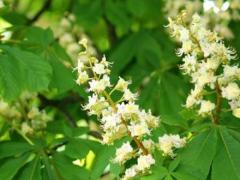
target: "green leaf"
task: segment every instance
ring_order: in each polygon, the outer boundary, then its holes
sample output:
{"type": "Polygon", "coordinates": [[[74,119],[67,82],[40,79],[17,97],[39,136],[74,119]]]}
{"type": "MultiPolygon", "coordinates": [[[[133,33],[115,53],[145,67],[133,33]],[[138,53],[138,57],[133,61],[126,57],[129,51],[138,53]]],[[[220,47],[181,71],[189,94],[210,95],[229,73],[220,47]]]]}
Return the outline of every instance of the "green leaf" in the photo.
{"type": "Polygon", "coordinates": [[[1,77],[1,81],[0,83],[2,87],[2,92],[5,98],[11,100],[15,99],[21,91],[26,89],[30,91],[39,91],[46,90],[49,84],[52,71],[51,67],[48,62],[39,56],[27,51],[24,51],[20,49],[15,47],[5,46],[0,46],[0,48],[7,54],[0,57],[1,71],[0,69],[1,77]],[[6,73],[7,69],[9,71],[6,73]]]}
{"type": "Polygon", "coordinates": [[[52,79],[50,84],[50,88],[57,89],[59,93],[63,93],[69,90],[75,86],[74,78],[75,80],[74,75],[71,71],[71,70],[65,67],[60,60],[54,50],[50,50],[45,56],[45,58],[49,61],[51,65],[53,70],[52,79]]]}
{"type": "Polygon", "coordinates": [[[71,140],[66,146],[64,153],[65,154],[70,157],[73,158],[77,159],[81,159],[85,157],[86,157],[86,156],[91,149],[82,141],[79,139],[73,139],[75,140],[71,140]]]}
{"type": "Polygon", "coordinates": [[[55,165],[56,170],[61,177],[65,180],[84,180],[89,179],[89,172],[85,169],[81,167],[77,166],[72,163],[73,160],[68,158],[62,154],[58,153],[54,155],[53,160],[55,165]]]}
{"type": "Polygon", "coordinates": [[[131,24],[131,20],[127,13],[125,5],[126,4],[122,1],[118,1],[106,0],[106,4],[105,9],[106,16],[111,23],[116,27],[119,32],[120,36],[121,34],[125,34],[129,29],[131,24]]]}
{"type": "Polygon", "coordinates": [[[150,175],[144,176],[139,179],[144,180],[152,180],[154,179],[161,180],[168,176],[169,174],[169,173],[168,169],[162,166],[156,166],[154,167],[153,168],[152,173],[150,175]]]}
{"type": "Polygon", "coordinates": [[[142,92],[141,93],[139,100],[139,104],[143,107],[149,109],[151,109],[154,113],[158,114],[157,113],[161,114],[162,120],[165,123],[172,126],[178,126],[185,127],[187,126],[186,121],[180,116],[179,112],[180,112],[182,108],[182,104],[184,104],[185,96],[184,89],[182,88],[183,82],[180,78],[173,74],[169,73],[165,72],[167,73],[159,74],[155,74],[145,86],[142,92]]]}
{"type": "Polygon", "coordinates": [[[101,6],[101,2],[100,0],[88,1],[90,0],[86,0],[82,1],[76,1],[74,8],[73,6],[73,11],[76,16],[79,23],[83,26],[87,28],[92,28],[92,26],[96,25],[100,19],[101,18],[102,10],[101,6]]]}
{"type": "Polygon", "coordinates": [[[197,176],[201,177],[201,179],[206,179],[210,170],[211,165],[213,160],[216,153],[217,141],[217,132],[215,128],[213,128],[213,129],[205,131],[206,132],[201,133],[195,137],[193,139],[184,149],[183,152],[178,154],[179,158],[181,159],[180,164],[180,166],[177,172],[189,172],[189,174],[194,174],[194,170],[198,172],[197,176]]]}
{"type": "Polygon", "coordinates": [[[212,176],[212,180],[226,180],[224,179],[239,180],[240,178],[240,158],[239,154],[240,150],[240,143],[230,134],[228,129],[224,127],[220,127],[219,130],[219,139],[217,147],[217,152],[215,158],[213,159],[212,176]]]}
{"type": "Polygon", "coordinates": [[[0,167],[0,179],[9,180],[11,180],[22,166],[25,164],[29,156],[29,154],[26,154],[17,158],[9,159],[7,159],[5,163],[3,163],[0,167]]]}
{"type": "Polygon", "coordinates": [[[4,98],[8,100],[12,100],[16,98],[21,92],[22,88],[23,90],[23,84],[22,86],[23,79],[22,74],[19,68],[19,66],[17,60],[11,57],[4,55],[0,56],[0,92],[4,98]]]}
{"type": "Polygon", "coordinates": [[[52,160],[50,159],[49,158],[46,154],[42,154],[43,162],[43,168],[44,166],[42,177],[43,175],[43,179],[52,180],[56,180],[58,175],[58,172],[54,171],[54,170],[51,164],[52,160]]]}
{"type": "Polygon", "coordinates": [[[18,180],[40,180],[42,179],[41,174],[41,165],[39,156],[37,157],[32,161],[27,164],[22,171],[18,176],[18,180]]]}
{"type": "Polygon", "coordinates": [[[24,153],[33,149],[33,146],[30,146],[29,144],[21,142],[5,141],[6,142],[1,142],[0,145],[0,158],[4,158],[12,156],[16,156],[24,153]]]}
{"type": "Polygon", "coordinates": [[[38,55],[50,64],[52,71],[51,81],[50,82],[49,87],[53,89],[57,89],[60,94],[65,92],[73,88],[75,84],[74,80],[75,78],[73,72],[72,74],[72,69],[65,67],[64,62],[72,63],[71,62],[71,61],[64,49],[54,40],[53,32],[49,29],[44,29],[37,27],[28,27],[27,29],[23,29],[22,36],[23,41],[20,45],[24,48],[38,55]]]}
{"type": "Polygon", "coordinates": [[[96,157],[93,163],[91,171],[91,176],[90,174],[91,179],[99,179],[99,178],[108,164],[109,164],[109,161],[113,156],[115,152],[115,147],[113,146],[104,146],[96,153],[96,157]]]}

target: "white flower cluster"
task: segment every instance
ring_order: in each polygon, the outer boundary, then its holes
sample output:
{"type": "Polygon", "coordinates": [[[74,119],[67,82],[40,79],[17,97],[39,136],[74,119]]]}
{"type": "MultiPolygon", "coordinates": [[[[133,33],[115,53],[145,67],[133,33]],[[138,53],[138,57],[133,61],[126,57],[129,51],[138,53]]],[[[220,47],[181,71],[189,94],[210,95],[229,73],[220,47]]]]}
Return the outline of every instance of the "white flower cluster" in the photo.
{"type": "Polygon", "coordinates": [[[151,166],[155,164],[155,160],[153,159],[152,155],[148,154],[149,155],[140,155],[137,160],[137,164],[130,167],[131,168],[126,169],[125,174],[122,178],[122,180],[128,180],[132,179],[139,174],[142,174],[149,170],[151,166]]]}
{"type": "Polygon", "coordinates": [[[218,109],[221,105],[220,102],[222,97],[227,99],[235,116],[240,117],[239,110],[240,112],[240,90],[237,82],[240,78],[240,69],[236,66],[230,65],[234,62],[231,61],[236,58],[235,52],[233,49],[226,47],[221,39],[217,35],[217,34],[206,29],[202,25],[201,18],[197,14],[193,15],[192,20],[188,25],[184,20],[186,16],[186,12],[184,12],[178,16],[176,20],[169,19],[169,27],[173,36],[180,40],[182,46],[177,53],[179,56],[183,56],[183,63],[180,67],[185,73],[191,77],[191,82],[195,85],[186,101],[186,107],[190,108],[199,106],[199,115],[213,115],[213,110],[216,110],[216,114],[218,117],[218,109]],[[214,90],[216,93],[216,104],[204,98],[214,90]],[[223,68],[223,74],[221,72],[223,68]]]}
{"type": "Polygon", "coordinates": [[[157,127],[159,122],[159,118],[152,115],[150,111],[146,112],[146,111],[140,109],[138,105],[135,102],[137,95],[129,90],[128,86],[131,82],[120,78],[119,79],[115,86],[111,85],[109,75],[110,71],[109,67],[110,65],[104,56],[100,61],[98,59],[88,52],[86,40],[82,40],[81,43],[87,49],[79,54],[78,63],[76,69],[78,73],[78,77],[75,83],[80,84],[88,83],[88,91],[93,94],[88,98],[88,103],[84,107],[85,111],[86,109],[90,115],[97,115],[101,120],[102,126],[103,132],[104,130],[103,141],[106,143],[111,143],[115,140],[127,135],[128,132],[132,137],[136,137],[138,139],[150,134],[151,130],[157,127]],[[117,101],[113,101],[111,96],[115,93],[120,95],[117,101]]]}
{"type": "Polygon", "coordinates": [[[173,157],[177,155],[175,154],[174,153],[174,149],[178,149],[184,147],[186,143],[186,138],[180,138],[180,136],[178,135],[171,135],[173,134],[167,135],[166,134],[161,137],[159,137],[159,149],[165,154],[163,155],[167,155],[173,157]]]}
{"type": "MultiPolygon", "coordinates": [[[[56,28],[56,33],[55,33],[58,39],[61,46],[66,49],[66,51],[72,59],[75,66],[77,62],[73,60],[77,59],[79,51],[81,50],[81,46],[79,45],[78,40],[83,38],[88,39],[89,39],[85,33],[84,32],[82,28],[77,25],[75,16],[72,14],[68,14],[60,20],[60,22],[56,28]]],[[[92,45],[92,44],[90,40],[88,40],[88,50],[93,54],[97,53],[96,52],[92,45]]]]}
{"type": "Polygon", "coordinates": [[[38,105],[38,99],[36,95],[35,94],[31,94],[27,92],[24,92],[21,96],[19,100],[13,103],[8,103],[3,100],[0,101],[0,115],[2,119],[9,123],[14,127],[12,128],[16,128],[19,130],[24,134],[33,134],[45,128],[47,124],[47,122],[51,120],[51,117],[43,110],[39,110],[38,105]]]}
{"type": "Polygon", "coordinates": [[[240,12],[239,14],[240,6],[240,0],[226,0],[228,1],[220,0],[215,0],[217,1],[209,0],[203,0],[205,1],[195,0],[191,1],[187,0],[177,0],[179,1],[171,0],[167,0],[165,6],[164,10],[167,14],[167,17],[171,17],[171,18],[175,17],[180,13],[183,8],[187,11],[189,16],[185,18],[186,23],[191,21],[192,14],[196,13],[196,12],[200,14],[204,21],[203,25],[207,28],[211,27],[223,37],[226,38],[233,38],[233,34],[231,30],[228,26],[228,25],[232,19],[233,20],[239,21],[240,19],[240,12]]]}
{"type": "Polygon", "coordinates": [[[150,141],[145,140],[143,145],[142,138],[150,134],[152,129],[158,127],[159,123],[159,118],[152,115],[150,111],[141,110],[135,102],[137,98],[137,94],[132,92],[128,87],[131,82],[119,77],[119,79],[115,86],[110,83],[109,73],[110,75],[109,63],[104,56],[100,61],[90,53],[89,53],[86,40],[82,40],[81,43],[85,48],[85,50],[79,54],[78,63],[76,69],[78,73],[78,77],[76,81],[77,85],[88,83],[88,91],[93,94],[88,98],[88,103],[83,107],[91,115],[97,115],[100,120],[102,128],[104,132],[103,137],[103,142],[109,144],[116,140],[129,135],[138,148],[133,148],[130,144],[130,142],[124,143],[121,147],[116,150],[116,156],[113,162],[123,164],[128,160],[138,156],[138,164],[126,171],[125,180],[129,175],[134,176],[149,169],[152,164],[154,164],[154,160],[150,154],[150,141]],[[117,100],[113,100],[114,93],[118,96],[117,100]]]}
{"type": "Polygon", "coordinates": [[[141,110],[137,104],[136,105],[137,94],[132,92],[128,87],[132,82],[127,81],[120,77],[118,81],[115,85],[111,84],[109,75],[111,71],[109,70],[110,65],[105,56],[100,60],[88,51],[87,40],[83,39],[80,42],[85,49],[85,51],[79,53],[78,62],[76,69],[78,76],[76,83],[80,85],[87,84],[88,90],[91,94],[88,98],[88,103],[82,107],[87,111],[89,115],[96,115],[100,120],[103,132],[103,143],[110,144],[116,140],[124,137],[129,136],[131,140],[122,144],[123,145],[116,150],[116,155],[112,162],[122,164],[131,159],[137,159],[137,163],[128,169],[126,171],[122,179],[131,179],[137,175],[146,173],[155,162],[151,154],[154,150],[156,145],[151,139],[146,139],[146,137],[150,136],[152,130],[158,127],[159,123],[159,118],[152,115],[151,111],[141,110]],[[135,146],[130,145],[134,142],[135,146]]]}

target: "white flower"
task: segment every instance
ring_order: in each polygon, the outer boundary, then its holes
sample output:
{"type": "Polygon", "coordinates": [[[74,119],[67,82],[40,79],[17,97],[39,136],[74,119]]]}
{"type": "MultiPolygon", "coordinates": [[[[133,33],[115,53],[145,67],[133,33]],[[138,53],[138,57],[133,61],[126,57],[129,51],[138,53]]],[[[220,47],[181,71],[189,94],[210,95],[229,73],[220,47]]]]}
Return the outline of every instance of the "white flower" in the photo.
{"type": "Polygon", "coordinates": [[[62,18],[60,22],[60,25],[64,28],[70,28],[71,26],[71,22],[66,18],[62,18]]]}
{"type": "Polygon", "coordinates": [[[189,38],[189,30],[183,27],[182,26],[179,30],[180,37],[179,38],[180,41],[187,41],[189,38]]]}
{"type": "Polygon", "coordinates": [[[125,162],[127,160],[131,158],[132,158],[134,150],[133,149],[129,142],[125,143],[121,146],[121,147],[116,150],[116,156],[114,160],[112,160],[116,163],[120,163],[120,164],[125,162]]]}
{"type": "Polygon", "coordinates": [[[73,38],[72,34],[68,33],[64,33],[59,39],[59,43],[63,46],[65,46],[69,44],[74,42],[74,38],[73,38]]]}
{"type": "Polygon", "coordinates": [[[231,82],[233,83],[229,83],[226,87],[224,87],[220,90],[222,90],[222,96],[229,100],[232,100],[238,98],[240,95],[240,90],[239,86],[235,83],[231,82]]]}
{"type": "Polygon", "coordinates": [[[123,104],[125,103],[117,104],[118,113],[125,119],[127,119],[131,118],[132,115],[136,115],[136,114],[138,115],[140,111],[139,110],[139,106],[133,103],[133,102],[129,102],[131,103],[123,104]]]}
{"type": "Polygon", "coordinates": [[[84,38],[80,40],[79,43],[80,45],[85,46],[83,47],[87,49],[88,47],[88,42],[87,38],[84,38]]]}
{"type": "Polygon", "coordinates": [[[185,73],[190,74],[190,73],[195,71],[196,70],[197,60],[195,55],[188,55],[184,57],[183,60],[184,64],[183,64],[179,67],[184,70],[185,73]]]}
{"type": "Polygon", "coordinates": [[[150,139],[146,139],[148,140],[143,140],[142,143],[146,149],[150,152],[154,149],[154,142],[150,139]]]}
{"type": "Polygon", "coordinates": [[[24,134],[31,134],[35,131],[26,123],[28,122],[23,122],[21,125],[21,132],[24,134]]]}
{"type": "Polygon", "coordinates": [[[211,113],[214,109],[215,108],[215,104],[209,101],[203,100],[201,100],[200,104],[200,108],[198,112],[200,113],[198,114],[207,114],[211,113]]]}
{"type": "Polygon", "coordinates": [[[40,115],[40,112],[38,108],[36,107],[32,107],[28,113],[27,116],[29,119],[34,119],[35,117],[40,115]]]}
{"type": "Polygon", "coordinates": [[[110,144],[114,141],[123,137],[127,135],[127,130],[125,125],[121,124],[120,124],[112,130],[107,130],[103,135],[103,143],[106,144],[110,144]]]}
{"type": "Polygon", "coordinates": [[[105,66],[104,65],[100,63],[96,63],[93,67],[92,69],[96,74],[101,75],[106,73],[105,66]]]}
{"type": "Polygon", "coordinates": [[[154,116],[150,113],[152,112],[150,111],[146,113],[144,110],[142,110],[139,116],[140,116],[140,118],[144,120],[147,124],[149,128],[153,128],[153,129],[158,127],[160,122],[160,121],[159,117],[154,116]]]}
{"type": "Polygon", "coordinates": [[[173,157],[176,155],[173,152],[173,148],[183,148],[181,147],[185,146],[186,142],[185,138],[183,138],[181,139],[179,135],[170,135],[172,134],[168,135],[166,134],[161,137],[159,137],[159,148],[165,155],[169,155],[169,156],[173,157]]]}
{"type": "Polygon", "coordinates": [[[188,108],[190,108],[199,102],[200,97],[201,99],[201,95],[203,88],[201,86],[197,85],[195,85],[195,88],[193,90],[192,89],[190,94],[187,98],[185,107],[186,106],[188,108]]]}
{"type": "Polygon", "coordinates": [[[118,127],[118,126],[121,122],[121,117],[117,114],[111,114],[113,115],[104,116],[101,120],[101,121],[103,124],[103,129],[106,130],[113,130],[118,127]]]}
{"type": "Polygon", "coordinates": [[[70,44],[67,46],[67,52],[71,57],[75,58],[75,55],[76,57],[80,49],[80,46],[76,43],[75,42],[70,44]]]}
{"type": "Polygon", "coordinates": [[[104,75],[102,79],[98,80],[94,80],[96,79],[90,81],[89,84],[90,88],[89,86],[89,91],[96,92],[94,93],[99,93],[105,90],[106,88],[111,86],[110,84],[110,80],[108,76],[106,75],[104,75]]]}
{"type": "Polygon", "coordinates": [[[138,137],[145,135],[150,134],[150,131],[146,123],[141,122],[138,124],[133,124],[129,126],[128,127],[129,131],[130,131],[132,136],[135,137],[135,136],[138,137]]]}
{"type": "Polygon", "coordinates": [[[100,115],[105,108],[109,106],[109,105],[106,101],[104,97],[97,98],[99,97],[95,94],[92,94],[94,95],[88,97],[88,102],[84,107],[85,110],[89,110],[89,114],[92,115],[92,114],[99,115],[100,115]]]}
{"type": "Polygon", "coordinates": [[[155,160],[153,158],[151,154],[147,154],[149,155],[140,155],[138,159],[137,160],[137,168],[138,170],[143,172],[149,169],[150,169],[150,168],[154,163],[155,165],[155,160]]]}
{"type": "Polygon", "coordinates": [[[124,100],[129,101],[135,101],[136,100],[138,95],[136,94],[138,93],[132,93],[129,89],[125,89],[124,92],[123,96],[124,100]]]}
{"type": "Polygon", "coordinates": [[[235,108],[237,109],[233,109],[233,115],[238,118],[240,118],[240,108],[235,108]]]}
{"type": "Polygon", "coordinates": [[[127,86],[131,83],[128,81],[126,81],[120,77],[119,78],[119,79],[115,87],[115,89],[120,91],[124,91],[129,87],[127,86]]]}
{"type": "Polygon", "coordinates": [[[224,76],[225,78],[229,78],[232,79],[236,77],[236,78],[240,78],[240,70],[237,66],[233,66],[225,65],[224,68],[224,76]]]}
{"type": "Polygon", "coordinates": [[[78,76],[78,80],[77,78],[76,83],[80,85],[83,84],[88,81],[89,77],[86,71],[83,71],[79,73],[78,76]]]}
{"type": "Polygon", "coordinates": [[[80,54],[79,52],[78,59],[78,64],[79,64],[77,68],[78,69],[85,67],[84,64],[88,63],[90,60],[90,59],[89,55],[85,52],[81,52],[80,54]]]}
{"type": "Polygon", "coordinates": [[[122,179],[125,180],[130,179],[136,176],[137,174],[138,173],[136,168],[138,167],[135,165],[131,167],[127,169],[126,169],[124,178],[122,179]]]}

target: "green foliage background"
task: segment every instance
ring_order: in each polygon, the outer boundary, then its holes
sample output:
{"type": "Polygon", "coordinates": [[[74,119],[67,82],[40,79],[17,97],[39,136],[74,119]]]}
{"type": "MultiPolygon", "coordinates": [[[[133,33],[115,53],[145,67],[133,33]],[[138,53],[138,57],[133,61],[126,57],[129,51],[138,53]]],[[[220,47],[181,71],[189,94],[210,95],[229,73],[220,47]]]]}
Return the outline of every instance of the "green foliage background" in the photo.
{"type": "MultiPolygon", "coordinates": [[[[181,75],[178,68],[180,61],[175,54],[176,42],[172,41],[164,26],[168,23],[163,8],[164,2],[159,0],[9,0],[6,7],[0,9],[0,25],[1,31],[7,30],[13,32],[12,37],[9,41],[0,43],[0,93],[2,98],[11,103],[17,101],[23,91],[37,92],[40,99],[40,107],[54,113],[54,120],[49,122],[42,136],[29,136],[34,145],[29,144],[16,130],[3,119],[0,120],[0,180],[57,180],[118,179],[123,171],[122,167],[109,163],[121,141],[111,146],[102,145],[99,140],[101,131],[97,120],[87,116],[80,105],[86,102],[87,94],[82,88],[77,86],[74,81],[76,77],[72,69],[65,66],[65,62],[71,62],[70,57],[64,48],[60,46],[52,30],[65,14],[65,12],[72,12],[76,17],[77,23],[91,39],[98,55],[106,54],[107,59],[113,62],[111,79],[115,83],[119,75],[132,80],[132,89],[139,92],[139,103],[141,107],[151,109],[154,114],[160,115],[162,120],[161,125],[153,134],[153,140],[165,133],[177,133],[189,137],[190,141],[184,149],[178,152],[177,158],[169,159],[164,157],[159,153],[155,153],[156,163],[152,170],[152,174],[138,179],[163,180],[240,180],[240,121],[227,114],[222,116],[220,126],[212,125],[210,120],[196,117],[193,112],[186,111],[183,107],[189,88],[188,79],[181,75]],[[72,162],[77,159],[85,159],[80,166],[76,166],[72,162]],[[7,22],[12,25],[4,29],[7,22]],[[66,148],[60,152],[61,147],[66,148]]],[[[234,39],[226,42],[240,52],[239,22],[231,22],[230,26],[235,35],[234,39]]]]}

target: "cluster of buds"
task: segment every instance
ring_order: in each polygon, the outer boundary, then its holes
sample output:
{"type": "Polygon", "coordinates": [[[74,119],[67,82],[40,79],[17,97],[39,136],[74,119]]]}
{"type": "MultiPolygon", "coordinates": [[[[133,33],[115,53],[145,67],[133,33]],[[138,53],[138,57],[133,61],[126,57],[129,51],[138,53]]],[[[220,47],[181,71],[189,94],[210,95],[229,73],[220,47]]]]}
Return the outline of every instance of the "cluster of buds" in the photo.
{"type": "Polygon", "coordinates": [[[181,0],[177,1],[171,0],[167,0],[166,3],[164,10],[167,14],[167,16],[172,18],[177,16],[182,10],[183,8],[187,11],[189,16],[185,18],[186,23],[191,21],[192,14],[193,16],[195,12],[200,13],[203,19],[203,25],[207,28],[211,28],[215,31],[220,34],[221,37],[228,38],[233,38],[233,34],[231,30],[228,26],[231,20],[239,21],[240,20],[240,16],[239,12],[240,8],[240,0],[215,0],[217,1],[209,0],[203,0],[205,1],[195,0],[191,1],[187,0],[181,0]]]}
{"type": "Polygon", "coordinates": [[[36,95],[37,94],[31,94],[27,92],[25,92],[20,96],[19,100],[13,103],[9,103],[3,100],[0,101],[0,114],[1,118],[11,125],[13,128],[19,130],[23,134],[27,135],[31,135],[35,134],[39,131],[43,130],[46,126],[47,122],[51,120],[51,117],[43,110],[39,110],[38,104],[38,99],[36,95]]]}
{"type": "Polygon", "coordinates": [[[184,11],[177,17],[176,21],[169,18],[169,24],[168,26],[173,36],[177,38],[181,43],[182,47],[178,49],[177,53],[179,56],[183,56],[183,63],[180,67],[185,74],[189,75],[194,86],[186,101],[186,107],[188,108],[199,107],[198,113],[201,115],[210,115],[213,119],[217,120],[220,112],[222,98],[227,98],[233,112],[233,115],[240,118],[240,90],[236,81],[240,79],[240,70],[237,65],[230,65],[234,62],[232,60],[236,58],[235,51],[231,48],[226,47],[223,42],[216,33],[206,29],[202,24],[202,20],[197,14],[193,15],[191,23],[186,23],[184,20],[186,16],[186,12],[184,11]],[[216,103],[214,103],[207,98],[211,91],[216,91],[216,103]],[[214,109],[215,113],[213,114],[214,109]]]}
{"type": "MultiPolygon", "coordinates": [[[[60,44],[66,51],[71,58],[75,66],[77,62],[73,60],[77,59],[78,53],[81,49],[81,47],[78,42],[78,40],[83,38],[88,39],[89,39],[81,27],[77,25],[75,16],[72,14],[68,14],[60,20],[60,22],[56,29],[56,36],[58,39],[60,44]]],[[[93,47],[91,41],[88,41],[88,50],[92,52],[92,53],[96,53],[96,51],[93,47]]]]}
{"type": "Polygon", "coordinates": [[[5,6],[3,0],[0,0],[0,8],[6,7],[5,6]]]}
{"type": "Polygon", "coordinates": [[[140,174],[146,173],[155,162],[155,161],[151,153],[153,152],[155,144],[151,139],[145,139],[150,136],[152,130],[158,127],[160,119],[152,115],[151,111],[142,110],[136,103],[137,97],[137,93],[133,93],[129,88],[131,82],[127,81],[120,77],[118,81],[115,85],[112,85],[110,81],[110,64],[104,55],[102,59],[97,59],[89,50],[88,52],[87,40],[84,39],[80,41],[85,50],[79,53],[78,64],[75,69],[78,73],[78,77],[75,82],[80,85],[87,84],[87,91],[92,94],[88,98],[88,103],[83,106],[84,110],[86,110],[89,115],[96,115],[100,121],[103,132],[103,143],[108,144],[112,144],[114,141],[122,138],[128,136],[131,140],[123,144],[116,151],[116,156],[113,160],[114,163],[118,163],[122,165],[132,158],[137,159],[137,163],[128,169],[126,171],[122,179],[130,179],[140,174]]]}

